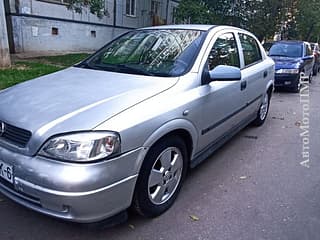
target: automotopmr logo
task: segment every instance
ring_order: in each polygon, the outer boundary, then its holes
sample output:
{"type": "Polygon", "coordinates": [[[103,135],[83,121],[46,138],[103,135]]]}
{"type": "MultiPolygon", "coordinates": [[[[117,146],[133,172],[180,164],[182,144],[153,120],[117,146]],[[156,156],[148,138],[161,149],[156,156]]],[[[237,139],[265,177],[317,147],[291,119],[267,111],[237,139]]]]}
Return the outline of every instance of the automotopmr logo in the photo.
{"type": "Polygon", "coordinates": [[[301,133],[300,131],[300,136],[302,140],[302,151],[301,153],[302,157],[302,161],[299,163],[303,166],[307,168],[310,168],[310,85],[309,78],[308,76],[304,76],[304,74],[300,74],[300,82],[301,86],[300,91],[300,101],[302,109],[302,119],[300,127],[301,133]]]}

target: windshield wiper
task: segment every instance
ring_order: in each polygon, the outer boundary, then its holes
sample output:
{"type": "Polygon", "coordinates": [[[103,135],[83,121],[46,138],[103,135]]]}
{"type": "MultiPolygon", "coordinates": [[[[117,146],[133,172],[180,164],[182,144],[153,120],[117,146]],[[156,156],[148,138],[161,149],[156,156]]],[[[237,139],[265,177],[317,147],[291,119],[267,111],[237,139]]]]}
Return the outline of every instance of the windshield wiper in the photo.
{"type": "Polygon", "coordinates": [[[93,69],[96,70],[98,69],[90,65],[86,62],[82,62],[73,66],[76,67],[89,69],[93,69]]]}
{"type": "Polygon", "coordinates": [[[100,64],[90,65],[86,62],[83,62],[74,66],[77,67],[91,69],[98,70],[111,71],[127,73],[143,75],[150,76],[156,76],[159,74],[155,74],[147,71],[143,69],[136,68],[126,64],[100,64]]]}
{"type": "Polygon", "coordinates": [[[126,64],[118,64],[114,66],[117,67],[121,68],[121,70],[125,70],[128,73],[136,74],[140,74],[150,76],[154,76],[156,75],[143,69],[136,68],[126,64]]]}
{"type": "Polygon", "coordinates": [[[284,57],[288,57],[290,56],[278,54],[269,54],[269,56],[275,56],[284,57]]]}

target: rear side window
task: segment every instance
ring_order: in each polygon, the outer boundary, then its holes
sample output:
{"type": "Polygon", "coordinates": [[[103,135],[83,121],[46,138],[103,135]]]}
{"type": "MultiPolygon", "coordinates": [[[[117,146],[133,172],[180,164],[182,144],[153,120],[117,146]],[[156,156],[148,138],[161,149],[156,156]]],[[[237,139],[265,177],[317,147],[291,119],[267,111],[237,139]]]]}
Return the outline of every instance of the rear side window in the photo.
{"type": "Polygon", "coordinates": [[[231,33],[225,33],[218,37],[213,46],[209,55],[208,62],[209,66],[209,70],[211,70],[217,66],[220,65],[227,65],[231,66],[240,67],[239,54],[236,41],[234,35],[231,33]]]}
{"type": "Polygon", "coordinates": [[[245,66],[251,65],[257,62],[262,60],[262,57],[259,46],[256,40],[252,37],[248,35],[241,33],[239,33],[239,36],[241,44],[243,51],[245,66]]]}

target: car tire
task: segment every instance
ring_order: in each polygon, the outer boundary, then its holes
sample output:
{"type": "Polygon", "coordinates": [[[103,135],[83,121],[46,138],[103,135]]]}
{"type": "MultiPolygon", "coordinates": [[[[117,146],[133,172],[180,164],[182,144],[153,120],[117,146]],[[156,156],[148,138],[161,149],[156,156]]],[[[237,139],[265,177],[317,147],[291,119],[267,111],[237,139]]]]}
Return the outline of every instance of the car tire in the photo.
{"type": "Polygon", "coordinates": [[[261,104],[257,113],[257,115],[255,119],[253,120],[252,124],[255,126],[259,126],[263,125],[267,117],[269,111],[269,107],[270,103],[271,93],[266,93],[264,96],[263,100],[261,104]]]}
{"type": "Polygon", "coordinates": [[[295,87],[292,88],[292,92],[297,93],[299,93],[301,88],[301,86],[300,81],[298,81],[295,87]]]}
{"type": "Polygon", "coordinates": [[[147,217],[157,217],[163,213],[171,207],[177,197],[180,190],[187,171],[188,157],[186,146],[184,142],[180,137],[173,136],[162,139],[153,146],[150,149],[141,167],[140,173],[137,180],[132,206],[135,211],[141,215],[147,217]]]}

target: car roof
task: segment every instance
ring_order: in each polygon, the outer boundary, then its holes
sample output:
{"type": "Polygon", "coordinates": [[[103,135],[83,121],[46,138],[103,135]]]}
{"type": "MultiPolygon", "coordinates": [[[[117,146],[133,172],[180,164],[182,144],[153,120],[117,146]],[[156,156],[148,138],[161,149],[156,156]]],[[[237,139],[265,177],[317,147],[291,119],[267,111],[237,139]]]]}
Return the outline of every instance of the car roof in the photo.
{"type": "Polygon", "coordinates": [[[210,30],[215,27],[217,27],[217,25],[213,25],[197,24],[181,24],[177,25],[167,25],[155,26],[151,27],[139,28],[144,30],[147,29],[178,29],[193,30],[197,30],[206,31],[210,30]]]}

